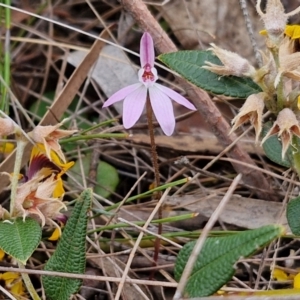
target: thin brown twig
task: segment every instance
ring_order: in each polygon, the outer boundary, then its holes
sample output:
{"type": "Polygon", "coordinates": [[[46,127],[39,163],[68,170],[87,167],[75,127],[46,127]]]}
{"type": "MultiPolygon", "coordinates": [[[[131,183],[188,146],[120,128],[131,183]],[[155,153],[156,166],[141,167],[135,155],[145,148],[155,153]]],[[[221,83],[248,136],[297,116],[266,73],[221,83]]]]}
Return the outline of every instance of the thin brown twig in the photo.
{"type": "MultiPolygon", "coordinates": [[[[122,278],[115,277],[101,276],[83,274],[79,274],[60,272],[56,272],[39,270],[25,269],[6,267],[0,267],[0,271],[7,272],[12,272],[32,274],[37,275],[56,276],[68,278],[84,279],[89,280],[103,281],[106,282],[106,281],[111,282],[117,282],[117,283],[122,281],[122,278]]],[[[175,287],[177,286],[177,283],[171,282],[160,281],[142,280],[129,278],[125,278],[125,283],[137,284],[154,286],[175,287]]]]}

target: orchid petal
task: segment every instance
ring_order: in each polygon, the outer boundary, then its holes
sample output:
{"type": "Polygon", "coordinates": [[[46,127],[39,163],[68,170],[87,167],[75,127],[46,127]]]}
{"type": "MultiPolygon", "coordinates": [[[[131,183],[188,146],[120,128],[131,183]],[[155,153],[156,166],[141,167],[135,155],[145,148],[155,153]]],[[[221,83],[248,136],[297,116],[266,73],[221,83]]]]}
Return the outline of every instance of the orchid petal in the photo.
{"type": "Polygon", "coordinates": [[[172,135],[174,131],[175,125],[175,120],[172,103],[170,98],[158,88],[157,89],[157,85],[153,85],[155,86],[149,88],[149,92],[151,104],[154,114],[164,133],[168,136],[172,135]]]}
{"type": "Polygon", "coordinates": [[[154,66],[155,54],[154,49],[153,40],[151,36],[148,32],[145,32],[142,37],[141,39],[140,46],[140,60],[142,69],[146,64],[148,64],[152,67],[154,66]]]}
{"type": "Polygon", "coordinates": [[[171,89],[160,84],[156,83],[155,82],[155,86],[165,94],[173,100],[179,104],[191,110],[196,110],[196,107],[189,101],[184,97],[178,93],[171,89]]]}
{"type": "Polygon", "coordinates": [[[123,106],[123,124],[126,129],[127,129],[133,126],[137,121],[140,117],[143,111],[146,102],[147,94],[147,89],[144,85],[140,85],[140,87],[125,98],[123,106]]]}
{"type": "Polygon", "coordinates": [[[136,83],[123,88],[115,93],[110,97],[108,99],[104,104],[103,107],[107,107],[115,103],[124,99],[125,98],[141,86],[141,83],[136,83]]]}

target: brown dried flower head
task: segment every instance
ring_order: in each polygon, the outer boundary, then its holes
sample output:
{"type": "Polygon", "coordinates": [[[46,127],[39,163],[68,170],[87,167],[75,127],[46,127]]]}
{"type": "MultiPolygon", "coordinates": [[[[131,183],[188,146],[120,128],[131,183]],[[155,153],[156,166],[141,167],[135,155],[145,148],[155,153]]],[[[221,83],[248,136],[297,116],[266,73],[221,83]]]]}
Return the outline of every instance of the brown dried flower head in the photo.
{"type": "Polygon", "coordinates": [[[25,219],[29,215],[34,216],[38,216],[41,221],[43,227],[46,222],[56,218],[56,216],[61,214],[60,211],[62,208],[66,208],[65,204],[61,200],[61,198],[54,198],[53,194],[57,185],[57,179],[55,179],[55,174],[53,174],[44,181],[40,181],[41,178],[36,177],[24,183],[19,185],[17,189],[17,194],[15,204],[14,215],[21,216],[25,219]]]}
{"type": "Polygon", "coordinates": [[[281,139],[282,147],[282,159],[284,159],[287,150],[288,150],[290,143],[291,145],[293,135],[295,135],[300,138],[300,128],[299,123],[293,111],[289,108],[284,108],[283,110],[278,113],[277,119],[274,123],[272,127],[264,138],[261,143],[263,144],[270,136],[277,135],[281,139]]]}
{"type": "Polygon", "coordinates": [[[45,148],[47,157],[51,160],[51,150],[53,150],[60,158],[63,162],[67,162],[59,144],[59,139],[69,136],[78,131],[76,130],[65,130],[57,129],[64,123],[62,122],[56,125],[43,126],[39,125],[34,128],[28,135],[32,138],[34,142],[43,144],[45,148]]]}
{"type": "Polygon", "coordinates": [[[288,14],[285,14],[284,8],[280,0],[268,0],[267,2],[266,9],[266,13],[263,13],[261,9],[261,1],[259,0],[257,3],[256,7],[258,14],[262,17],[264,24],[266,30],[270,39],[274,44],[278,45],[281,40],[283,37],[283,35],[288,18],[288,14]]]}
{"type": "Polygon", "coordinates": [[[243,124],[249,121],[254,126],[256,134],[256,141],[257,143],[262,129],[262,117],[265,104],[264,103],[265,98],[266,100],[267,94],[263,92],[260,93],[251,95],[246,99],[246,100],[244,104],[240,109],[239,113],[236,116],[232,121],[233,126],[229,134],[230,134],[243,124]]]}
{"type": "Polygon", "coordinates": [[[278,73],[275,80],[274,85],[276,87],[280,81],[281,77],[285,76],[294,80],[299,81],[300,81],[300,52],[294,52],[294,45],[295,41],[290,39],[288,38],[290,37],[285,37],[280,45],[278,57],[279,57],[279,66],[278,73]]]}
{"type": "Polygon", "coordinates": [[[201,67],[219,75],[226,75],[224,76],[232,75],[242,77],[242,76],[251,77],[255,75],[256,70],[248,61],[237,54],[233,52],[220,48],[213,44],[211,44],[212,48],[208,48],[222,61],[223,65],[217,65],[210,62],[206,60],[206,66],[201,67]]]}

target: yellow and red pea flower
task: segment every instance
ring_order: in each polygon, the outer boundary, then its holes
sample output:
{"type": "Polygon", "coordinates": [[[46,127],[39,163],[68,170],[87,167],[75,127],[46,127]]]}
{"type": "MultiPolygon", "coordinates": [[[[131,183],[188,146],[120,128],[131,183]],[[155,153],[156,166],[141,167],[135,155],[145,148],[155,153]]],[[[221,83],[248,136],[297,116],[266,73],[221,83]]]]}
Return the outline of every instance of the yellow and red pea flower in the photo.
{"type": "Polygon", "coordinates": [[[54,173],[57,181],[56,187],[53,193],[53,198],[58,198],[62,197],[64,193],[63,182],[61,178],[63,174],[64,174],[74,165],[74,161],[63,163],[57,154],[53,151],[50,152],[51,161],[46,155],[46,150],[43,144],[36,144],[33,148],[31,154],[27,176],[27,181],[35,177],[33,176],[40,176],[44,178],[44,179],[48,177],[54,173]]]}

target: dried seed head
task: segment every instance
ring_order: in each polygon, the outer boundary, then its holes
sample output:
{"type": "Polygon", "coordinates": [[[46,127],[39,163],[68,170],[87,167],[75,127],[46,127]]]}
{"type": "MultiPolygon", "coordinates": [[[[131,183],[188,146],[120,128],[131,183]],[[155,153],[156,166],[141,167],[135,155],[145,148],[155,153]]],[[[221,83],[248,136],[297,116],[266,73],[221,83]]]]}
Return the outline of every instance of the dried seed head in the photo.
{"type": "Polygon", "coordinates": [[[288,150],[290,143],[291,145],[293,135],[297,135],[300,139],[300,128],[299,123],[293,111],[289,108],[284,108],[283,110],[278,113],[277,119],[274,123],[272,127],[262,141],[262,145],[270,136],[277,134],[280,139],[281,139],[282,145],[282,159],[284,159],[287,150],[288,150]]]}
{"type": "Polygon", "coordinates": [[[260,3],[262,1],[258,1],[256,7],[257,11],[262,18],[265,26],[265,28],[271,41],[276,45],[278,45],[280,41],[283,37],[283,35],[288,18],[288,17],[285,13],[284,8],[280,0],[268,0],[266,7],[266,13],[261,12],[260,3]]]}
{"type": "Polygon", "coordinates": [[[62,208],[66,208],[65,204],[61,200],[61,198],[54,198],[53,193],[55,189],[57,184],[57,180],[55,178],[55,174],[53,174],[48,178],[41,182],[40,179],[42,178],[34,178],[18,186],[14,210],[14,214],[17,216],[21,216],[24,220],[29,215],[33,216],[31,217],[37,216],[43,227],[50,219],[54,219],[56,215],[60,215],[60,211],[62,208]]]}
{"type": "Polygon", "coordinates": [[[279,51],[278,55],[279,61],[279,66],[277,75],[275,79],[274,86],[276,87],[278,84],[282,76],[285,76],[294,80],[300,81],[300,73],[299,69],[300,65],[300,52],[294,52],[294,41],[289,39],[288,37],[285,37],[279,47],[279,51]]]}
{"type": "Polygon", "coordinates": [[[262,118],[264,107],[264,100],[266,99],[267,95],[266,93],[261,92],[261,93],[250,95],[246,100],[244,104],[241,108],[239,113],[237,115],[232,121],[233,126],[229,134],[230,134],[240,126],[245,123],[249,121],[250,121],[253,126],[254,126],[256,134],[256,142],[258,141],[262,128],[262,118]]]}
{"type": "Polygon", "coordinates": [[[222,61],[223,65],[217,65],[210,62],[206,61],[206,66],[203,66],[203,68],[208,70],[219,75],[226,75],[224,76],[232,75],[241,77],[245,76],[247,77],[251,77],[255,75],[255,69],[249,62],[249,61],[243,58],[237,54],[232,52],[218,47],[214,44],[211,44],[212,48],[208,48],[222,61]]]}
{"type": "Polygon", "coordinates": [[[40,125],[36,126],[32,131],[27,134],[32,138],[34,142],[44,144],[45,149],[48,157],[51,161],[51,155],[50,153],[52,149],[59,157],[60,157],[63,162],[67,162],[62,151],[59,143],[59,139],[69,136],[78,131],[76,130],[62,130],[58,127],[62,126],[63,122],[60,123],[56,125],[52,125],[44,126],[40,125]]]}

